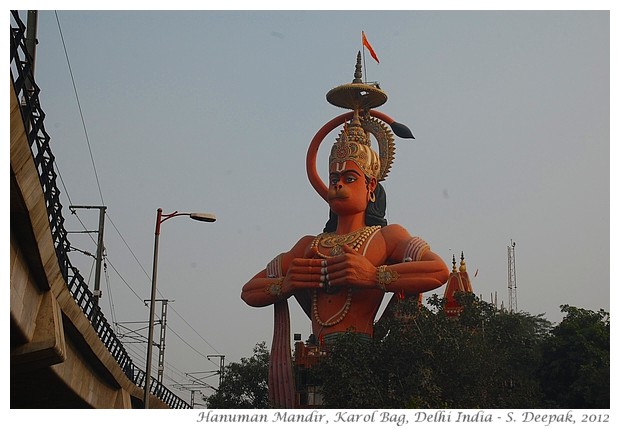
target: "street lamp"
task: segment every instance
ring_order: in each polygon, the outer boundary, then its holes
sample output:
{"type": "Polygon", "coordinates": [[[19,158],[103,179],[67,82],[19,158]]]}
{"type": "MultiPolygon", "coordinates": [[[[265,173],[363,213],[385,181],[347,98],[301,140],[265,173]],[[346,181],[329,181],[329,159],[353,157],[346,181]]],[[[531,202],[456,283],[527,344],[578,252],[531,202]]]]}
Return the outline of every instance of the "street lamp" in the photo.
{"type": "Polygon", "coordinates": [[[171,218],[179,216],[189,216],[191,219],[204,222],[215,222],[216,219],[214,215],[206,213],[179,213],[178,211],[168,214],[162,214],[162,208],[157,209],[157,217],[155,231],[153,266],[153,270],[150,305],[149,326],[147,347],[146,370],[146,374],[144,392],[144,408],[149,409],[149,393],[151,385],[151,368],[153,337],[155,309],[154,305],[156,297],[157,268],[160,227],[163,222],[171,218]]]}

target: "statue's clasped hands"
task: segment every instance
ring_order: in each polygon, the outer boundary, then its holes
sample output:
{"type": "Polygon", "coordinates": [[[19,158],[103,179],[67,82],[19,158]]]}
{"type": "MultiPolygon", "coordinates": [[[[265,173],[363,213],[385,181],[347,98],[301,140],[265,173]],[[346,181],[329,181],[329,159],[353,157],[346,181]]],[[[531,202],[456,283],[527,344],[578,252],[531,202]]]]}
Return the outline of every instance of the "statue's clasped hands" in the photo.
{"type": "Polygon", "coordinates": [[[347,245],[343,245],[341,254],[327,259],[316,257],[318,258],[296,258],[292,260],[282,285],[282,292],[286,294],[294,293],[298,289],[332,289],[341,287],[376,288],[376,267],[365,257],[347,245]]]}

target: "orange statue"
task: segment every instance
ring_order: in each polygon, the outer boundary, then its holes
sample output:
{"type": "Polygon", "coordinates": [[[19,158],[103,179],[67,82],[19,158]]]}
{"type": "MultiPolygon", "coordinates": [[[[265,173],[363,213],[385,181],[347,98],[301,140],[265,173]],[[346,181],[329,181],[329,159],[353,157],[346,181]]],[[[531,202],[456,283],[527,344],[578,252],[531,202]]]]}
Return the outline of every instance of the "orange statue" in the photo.
{"type": "Polygon", "coordinates": [[[275,407],[292,408],[290,357],[290,336],[287,299],[294,297],[311,320],[313,335],[326,343],[336,335],[352,330],[356,333],[371,338],[373,326],[385,292],[393,292],[395,297],[412,296],[437,288],[445,283],[449,274],[446,264],[422,238],[413,236],[403,227],[385,222],[385,194],[379,182],[386,178],[394,158],[393,136],[385,122],[401,137],[413,137],[408,129],[385,115],[372,109],[385,103],[387,96],[377,85],[363,83],[361,79],[361,62],[359,53],[353,82],[333,89],[326,96],[331,104],[353,110],[327,123],[312,140],[307,157],[307,171],[310,182],[330,207],[330,218],[322,234],[302,238],[288,251],[277,256],[242,288],[241,298],[250,306],[262,307],[274,304],[275,319],[270,372],[270,394],[275,407]],[[332,148],[329,159],[329,184],[325,186],[316,171],[316,157],[320,143],[331,130],[344,122],[344,127],[332,148]],[[380,149],[379,154],[372,149],[370,135],[376,138],[380,149]]]}

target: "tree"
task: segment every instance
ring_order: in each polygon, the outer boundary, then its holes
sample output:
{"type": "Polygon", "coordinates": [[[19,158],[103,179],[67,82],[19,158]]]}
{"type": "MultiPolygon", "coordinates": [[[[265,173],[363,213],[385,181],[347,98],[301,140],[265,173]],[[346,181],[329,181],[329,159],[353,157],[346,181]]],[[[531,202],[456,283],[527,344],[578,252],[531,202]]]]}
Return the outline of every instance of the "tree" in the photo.
{"type": "MultiPolygon", "coordinates": [[[[428,299],[428,306],[419,306],[415,300],[400,302],[393,318],[387,318],[375,324],[375,336],[370,340],[348,331],[330,347],[326,358],[311,370],[310,378],[318,381],[326,408],[604,408],[610,407],[610,314],[602,310],[596,312],[565,305],[560,308],[567,315],[555,328],[544,318],[521,312],[515,313],[501,310],[470,293],[456,296],[463,309],[459,317],[447,317],[444,311],[444,300],[435,295],[428,299]]],[[[253,356],[226,366],[218,392],[206,400],[209,408],[269,408],[267,381],[269,353],[263,341],[255,346],[253,356]]]]}
{"type": "Polygon", "coordinates": [[[269,408],[268,389],[267,385],[269,361],[269,352],[266,347],[265,342],[261,342],[256,344],[253,350],[253,356],[249,358],[242,358],[240,363],[233,362],[226,366],[223,372],[220,385],[216,393],[207,399],[207,408],[250,409],[269,408]]]}
{"type": "Polygon", "coordinates": [[[552,330],[552,335],[543,347],[543,362],[538,372],[547,400],[556,408],[610,408],[610,326],[609,313],[603,310],[595,311],[564,305],[560,309],[566,314],[561,323],[552,330]]]}
{"type": "Polygon", "coordinates": [[[322,384],[322,391],[325,405],[330,408],[534,408],[542,403],[542,393],[535,373],[541,362],[540,346],[548,337],[551,324],[539,316],[532,316],[526,313],[509,313],[479,299],[474,294],[463,294],[457,298],[464,309],[459,317],[447,317],[443,309],[445,301],[436,296],[429,298],[430,307],[418,306],[416,301],[402,301],[396,311],[397,317],[377,322],[373,341],[362,341],[353,333],[346,334],[330,348],[328,356],[315,371],[322,384]]]}

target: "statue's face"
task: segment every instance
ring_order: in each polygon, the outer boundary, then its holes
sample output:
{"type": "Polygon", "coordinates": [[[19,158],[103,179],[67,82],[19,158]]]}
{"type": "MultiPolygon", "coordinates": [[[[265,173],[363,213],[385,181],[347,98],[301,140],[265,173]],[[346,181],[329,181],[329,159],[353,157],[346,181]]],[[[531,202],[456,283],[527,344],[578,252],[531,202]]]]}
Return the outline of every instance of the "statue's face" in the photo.
{"type": "Polygon", "coordinates": [[[327,200],[332,211],[339,216],[355,214],[365,211],[369,200],[369,192],[374,190],[376,186],[376,179],[372,178],[367,183],[367,179],[362,171],[354,161],[346,161],[344,162],[335,162],[330,165],[329,186],[327,200]]]}

